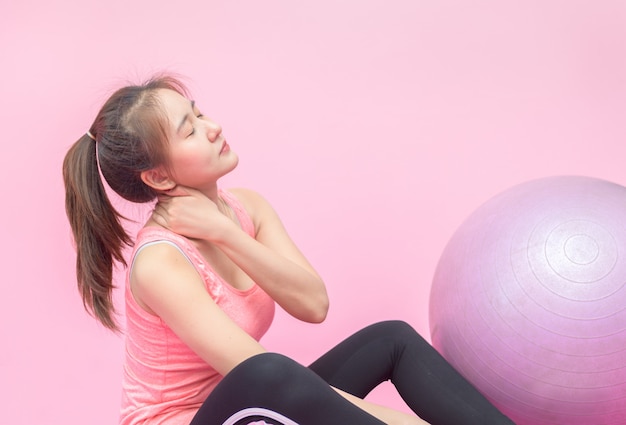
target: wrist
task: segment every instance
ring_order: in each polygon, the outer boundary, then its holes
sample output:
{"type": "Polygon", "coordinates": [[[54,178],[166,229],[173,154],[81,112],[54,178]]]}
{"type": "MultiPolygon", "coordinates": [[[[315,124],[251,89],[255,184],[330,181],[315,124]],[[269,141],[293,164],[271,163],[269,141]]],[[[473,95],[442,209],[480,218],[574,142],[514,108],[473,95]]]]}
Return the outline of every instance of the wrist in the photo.
{"type": "Polygon", "coordinates": [[[241,230],[232,220],[227,217],[220,218],[220,223],[214,223],[211,227],[209,232],[207,232],[206,239],[212,243],[218,245],[226,245],[232,238],[236,236],[237,232],[241,230]]]}

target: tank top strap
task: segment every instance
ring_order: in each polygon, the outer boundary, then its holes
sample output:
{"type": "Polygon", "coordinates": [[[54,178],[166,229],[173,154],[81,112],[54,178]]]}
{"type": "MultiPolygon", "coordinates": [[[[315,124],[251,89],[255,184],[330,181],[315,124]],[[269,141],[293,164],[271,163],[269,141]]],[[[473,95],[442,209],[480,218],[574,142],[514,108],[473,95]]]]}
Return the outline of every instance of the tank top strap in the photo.
{"type": "Polygon", "coordinates": [[[243,230],[247,233],[252,237],[255,237],[255,231],[254,224],[250,216],[241,203],[237,197],[228,191],[220,189],[219,193],[224,200],[233,210],[243,230]]]}

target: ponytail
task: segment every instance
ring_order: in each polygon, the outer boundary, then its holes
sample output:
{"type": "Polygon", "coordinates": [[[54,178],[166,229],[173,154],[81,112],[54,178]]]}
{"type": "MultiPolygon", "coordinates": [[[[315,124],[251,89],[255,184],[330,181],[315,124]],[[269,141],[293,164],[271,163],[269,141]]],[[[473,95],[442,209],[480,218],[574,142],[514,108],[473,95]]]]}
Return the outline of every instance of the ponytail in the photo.
{"type": "Polygon", "coordinates": [[[121,197],[130,202],[143,203],[155,200],[157,192],[141,180],[141,173],[156,166],[168,164],[168,145],[167,120],[157,95],[157,89],[169,89],[184,95],[187,91],[183,84],[175,78],[167,75],[158,75],[142,85],[131,85],[117,90],[103,105],[89,131],[72,146],[66,155],[63,164],[63,172],[66,194],[65,202],[66,210],[75,241],[77,253],[76,270],[78,287],[85,309],[105,326],[114,331],[118,330],[112,298],[113,284],[112,279],[114,262],[127,267],[123,254],[124,247],[132,245],[132,240],[121,224],[122,217],[113,207],[108,199],[102,179],[103,177],[110,188],[121,197]]]}
{"type": "Polygon", "coordinates": [[[77,254],[76,271],[78,287],[85,309],[106,327],[114,331],[118,330],[112,298],[112,291],[114,287],[112,280],[114,262],[118,262],[126,266],[126,262],[123,256],[123,248],[131,244],[131,239],[120,222],[122,216],[114,209],[107,196],[99,172],[96,149],[96,143],[87,133],[73,145],[66,155],[63,164],[63,175],[66,193],[65,204],[67,214],[75,241],[77,254]]]}

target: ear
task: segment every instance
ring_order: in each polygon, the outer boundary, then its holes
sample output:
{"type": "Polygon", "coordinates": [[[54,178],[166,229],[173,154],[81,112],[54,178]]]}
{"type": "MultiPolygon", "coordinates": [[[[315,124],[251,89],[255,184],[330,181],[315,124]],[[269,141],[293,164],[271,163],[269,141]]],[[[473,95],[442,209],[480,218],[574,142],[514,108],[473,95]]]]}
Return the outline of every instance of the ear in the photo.
{"type": "Polygon", "coordinates": [[[145,184],[158,191],[166,191],[171,189],[175,187],[176,183],[172,180],[162,167],[159,167],[141,172],[140,176],[142,180],[145,184]]]}

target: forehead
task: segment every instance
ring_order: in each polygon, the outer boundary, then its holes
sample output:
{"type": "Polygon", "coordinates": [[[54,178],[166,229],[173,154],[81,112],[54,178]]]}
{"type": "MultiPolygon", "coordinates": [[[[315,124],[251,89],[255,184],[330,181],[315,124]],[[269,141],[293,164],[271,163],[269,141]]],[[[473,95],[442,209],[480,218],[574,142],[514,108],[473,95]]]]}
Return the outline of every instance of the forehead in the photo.
{"type": "Polygon", "coordinates": [[[179,121],[189,112],[190,106],[190,101],[176,91],[168,89],[158,89],[157,95],[163,107],[164,111],[170,122],[175,123],[179,121]]]}

